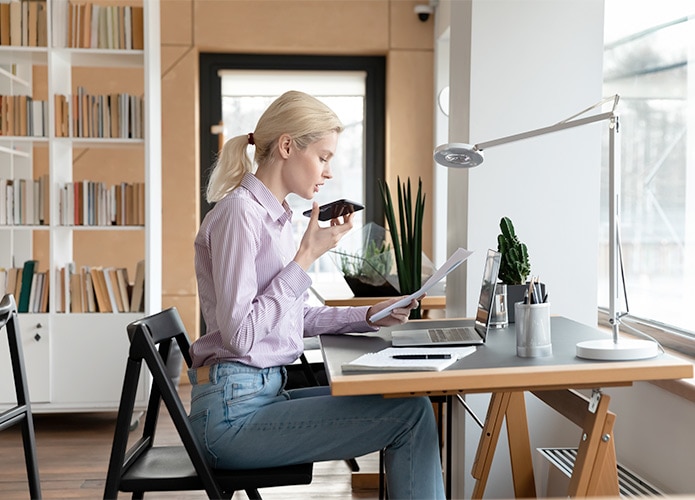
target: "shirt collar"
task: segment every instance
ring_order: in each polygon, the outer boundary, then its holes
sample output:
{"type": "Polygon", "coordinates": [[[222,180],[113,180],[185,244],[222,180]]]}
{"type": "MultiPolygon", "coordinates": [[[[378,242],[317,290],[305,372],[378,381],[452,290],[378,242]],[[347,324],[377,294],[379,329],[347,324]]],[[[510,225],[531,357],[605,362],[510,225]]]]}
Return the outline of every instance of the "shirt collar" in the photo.
{"type": "Polygon", "coordinates": [[[272,219],[283,224],[291,220],[293,213],[285,199],[281,204],[265,185],[254,174],[247,172],[242,179],[240,185],[248,190],[256,198],[260,205],[264,207],[272,219]]]}

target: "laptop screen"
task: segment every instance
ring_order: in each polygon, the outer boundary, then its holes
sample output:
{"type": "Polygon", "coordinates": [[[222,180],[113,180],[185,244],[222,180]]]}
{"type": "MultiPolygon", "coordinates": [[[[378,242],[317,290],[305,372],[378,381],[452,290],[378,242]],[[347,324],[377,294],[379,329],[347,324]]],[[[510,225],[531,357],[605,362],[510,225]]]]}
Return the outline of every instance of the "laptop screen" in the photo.
{"type": "Polygon", "coordinates": [[[476,330],[484,336],[487,334],[487,330],[491,317],[492,308],[500,263],[501,255],[499,252],[489,249],[487,253],[484,269],[479,299],[477,308],[475,326],[476,330]]]}

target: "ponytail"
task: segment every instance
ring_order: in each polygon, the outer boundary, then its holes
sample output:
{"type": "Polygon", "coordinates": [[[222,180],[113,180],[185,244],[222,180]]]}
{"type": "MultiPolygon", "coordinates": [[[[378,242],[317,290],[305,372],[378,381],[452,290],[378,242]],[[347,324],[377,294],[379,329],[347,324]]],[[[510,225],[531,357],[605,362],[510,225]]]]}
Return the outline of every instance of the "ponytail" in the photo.
{"type": "Polygon", "coordinates": [[[247,153],[247,147],[249,143],[248,135],[241,135],[229,139],[224,145],[218,156],[208,182],[206,193],[206,198],[209,203],[213,203],[219,201],[227,194],[239,185],[245,173],[253,171],[253,164],[247,153]]]}

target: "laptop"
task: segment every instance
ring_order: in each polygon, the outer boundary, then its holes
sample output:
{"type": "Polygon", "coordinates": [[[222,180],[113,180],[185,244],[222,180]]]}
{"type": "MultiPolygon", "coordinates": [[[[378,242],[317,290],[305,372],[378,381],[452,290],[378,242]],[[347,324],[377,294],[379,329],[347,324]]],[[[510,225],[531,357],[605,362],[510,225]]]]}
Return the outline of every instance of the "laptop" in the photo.
{"type": "Polygon", "coordinates": [[[474,326],[466,326],[392,331],[392,345],[396,347],[463,345],[479,345],[485,343],[489,329],[496,285],[500,263],[501,253],[490,249],[487,253],[474,326]]]}

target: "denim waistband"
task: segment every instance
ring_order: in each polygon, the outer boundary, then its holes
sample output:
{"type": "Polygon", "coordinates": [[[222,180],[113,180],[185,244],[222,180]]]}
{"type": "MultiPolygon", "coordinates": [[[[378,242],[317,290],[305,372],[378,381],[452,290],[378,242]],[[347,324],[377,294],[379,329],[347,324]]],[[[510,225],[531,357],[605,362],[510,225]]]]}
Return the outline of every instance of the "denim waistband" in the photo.
{"type": "Polygon", "coordinates": [[[220,362],[208,366],[208,365],[197,368],[188,369],[188,376],[190,381],[193,385],[211,382],[216,384],[220,377],[243,373],[261,374],[284,373],[286,369],[282,366],[264,368],[258,368],[236,362],[220,362]]]}

